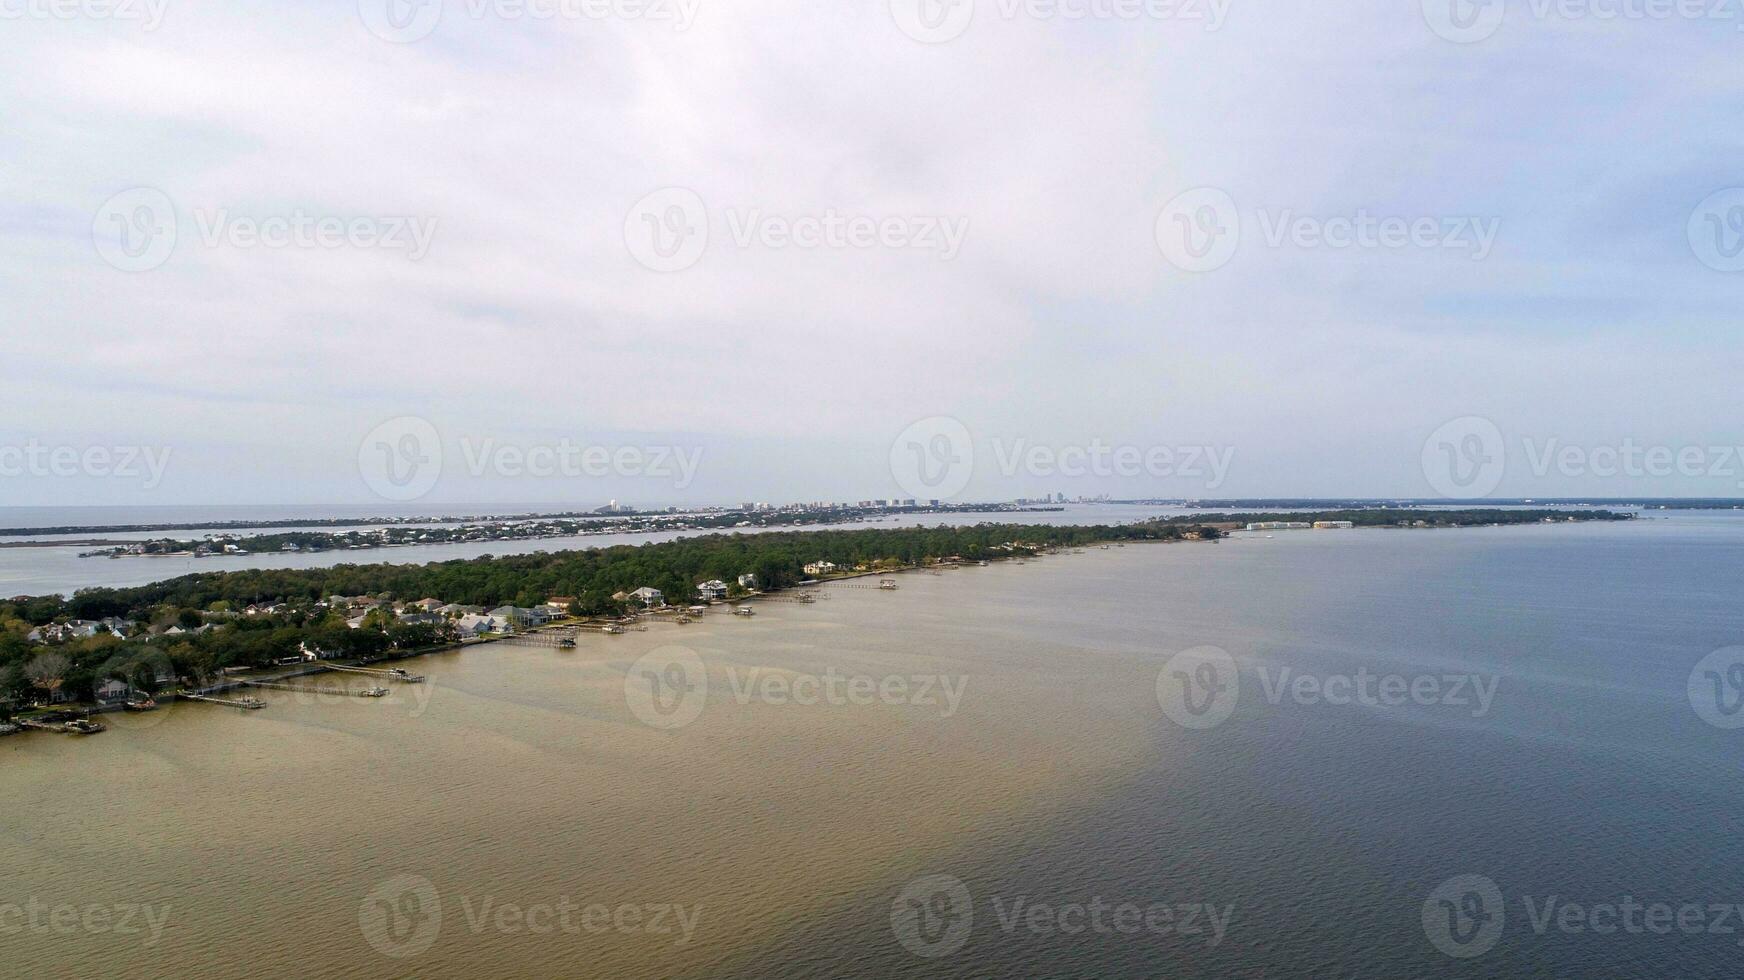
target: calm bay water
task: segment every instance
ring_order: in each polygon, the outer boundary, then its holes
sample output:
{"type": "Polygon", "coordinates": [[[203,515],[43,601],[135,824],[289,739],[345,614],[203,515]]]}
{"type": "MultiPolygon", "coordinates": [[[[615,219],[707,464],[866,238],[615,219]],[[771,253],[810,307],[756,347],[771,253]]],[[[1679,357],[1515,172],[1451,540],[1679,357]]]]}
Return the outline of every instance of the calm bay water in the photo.
{"type": "Polygon", "coordinates": [[[1697,717],[1685,686],[1698,659],[1744,639],[1744,522],[1720,513],[1617,525],[1247,535],[1224,543],[1139,546],[904,578],[897,593],[837,588],[816,605],[763,603],[750,621],[712,613],[695,625],[584,640],[574,652],[495,645],[416,660],[431,682],[376,701],[273,694],[259,713],[190,704],[115,720],[110,733],[84,739],[35,735],[0,740],[0,930],[6,903],[114,908],[146,902],[165,916],[157,941],[78,926],[0,934],[7,975],[612,976],[1604,976],[1734,976],[1742,936],[1534,930],[1529,903],[1738,903],[1741,731],[1722,731],[1697,717]],[[1360,674],[1493,679],[1489,708],[1431,700],[1375,707],[1273,693],[1285,668],[1323,683],[1360,674]],[[1177,652],[1210,644],[1228,651],[1241,671],[1231,714],[1212,728],[1184,728],[1159,704],[1158,679],[1177,652]],[[1423,922],[1434,889],[1461,874],[1489,878],[1503,898],[1494,946],[1467,960],[1439,952],[1423,922]],[[903,679],[862,703],[786,704],[807,678],[903,679]],[[1119,905],[1169,910],[1171,928],[1095,929],[1119,905]],[[707,673],[706,693],[679,669],[693,653],[707,673]]]}

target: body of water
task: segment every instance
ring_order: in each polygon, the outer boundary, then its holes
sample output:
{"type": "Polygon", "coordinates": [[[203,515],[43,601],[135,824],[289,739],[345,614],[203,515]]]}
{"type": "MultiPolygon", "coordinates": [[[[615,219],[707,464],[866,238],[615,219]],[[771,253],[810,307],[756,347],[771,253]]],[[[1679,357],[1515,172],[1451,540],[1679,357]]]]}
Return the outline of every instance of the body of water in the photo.
{"type": "Polygon", "coordinates": [[[1581,928],[1593,910],[1632,903],[1685,908],[1737,902],[1743,732],[1715,727],[1692,707],[1690,673],[1707,654],[1744,641],[1744,522],[1720,513],[1619,524],[1252,534],[1219,543],[1134,546],[902,578],[899,592],[831,587],[817,604],[762,603],[751,620],[712,612],[696,624],[584,639],[575,651],[494,644],[415,660],[430,680],[377,700],[271,693],[262,712],[182,703],[83,739],[35,734],[0,740],[0,929],[29,921],[6,907],[73,910],[5,935],[6,972],[21,975],[420,977],[538,976],[1697,977],[1735,975],[1741,935],[1581,928]],[[1412,695],[1367,703],[1334,695],[1360,677],[1399,677],[1412,695]],[[111,915],[126,906],[152,911],[156,932],[116,933],[111,915]],[[1181,690],[1221,654],[1228,653],[1236,682],[1181,690]]]}

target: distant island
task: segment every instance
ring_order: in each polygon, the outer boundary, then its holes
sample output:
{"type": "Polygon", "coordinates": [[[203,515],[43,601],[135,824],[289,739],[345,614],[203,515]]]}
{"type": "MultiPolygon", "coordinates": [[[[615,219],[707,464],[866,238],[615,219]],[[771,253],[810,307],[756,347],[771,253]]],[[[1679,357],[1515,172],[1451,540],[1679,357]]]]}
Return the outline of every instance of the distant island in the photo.
{"type": "Polygon", "coordinates": [[[1480,509],[1239,513],[1163,518],[1119,525],[1028,525],[1010,524],[713,534],[666,542],[406,565],[383,564],[195,573],[140,587],[86,589],[64,596],[18,597],[0,602],[0,717],[29,706],[146,698],[165,689],[206,684],[230,671],[326,659],[360,660],[411,653],[552,620],[612,622],[651,608],[743,599],[837,577],[1032,557],[1057,549],[1142,542],[1216,541],[1232,530],[1256,523],[1366,527],[1452,527],[1630,519],[1630,515],[1601,510],[1578,511],[1480,509]]]}
{"type": "MultiPolygon", "coordinates": [[[[798,506],[764,510],[721,510],[673,512],[616,512],[611,516],[529,516],[463,521],[452,526],[438,526],[438,521],[402,519],[362,530],[335,532],[303,530],[261,534],[217,533],[198,539],[163,538],[144,541],[75,542],[105,545],[80,557],[203,557],[228,554],[287,553],[363,550],[390,547],[546,539],[610,533],[626,534],[723,529],[752,529],[861,522],[896,515],[908,516],[961,513],[1037,513],[1061,510],[1057,507],[998,504],[938,505],[894,507],[845,505],[822,507],[798,506]]],[[[119,528],[80,528],[78,533],[115,533],[119,528]]],[[[31,541],[11,546],[48,546],[67,543],[31,541]]],[[[306,522],[289,522],[287,526],[318,526],[306,522]]],[[[344,520],[332,526],[358,523],[344,520]]]]}

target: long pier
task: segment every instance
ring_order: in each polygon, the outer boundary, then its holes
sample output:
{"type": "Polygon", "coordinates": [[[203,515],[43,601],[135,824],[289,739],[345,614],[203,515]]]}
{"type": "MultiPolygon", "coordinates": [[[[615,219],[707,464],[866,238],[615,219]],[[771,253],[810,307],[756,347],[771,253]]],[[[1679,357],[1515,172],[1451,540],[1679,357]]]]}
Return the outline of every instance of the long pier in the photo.
{"type": "Polygon", "coordinates": [[[426,678],[422,675],[414,675],[400,669],[383,670],[383,669],[341,665],[329,663],[324,665],[328,670],[358,673],[394,680],[404,683],[422,683],[426,678]]]}
{"type": "Polygon", "coordinates": [[[331,696],[345,696],[368,697],[373,696],[362,691],[353,691],[341,688],[291,684],[280,682],[249,680],[239,682],[247,686],[275,690],[331,696]]]}
{"type": "Polygon", "coordinates": [[[182,693],[179,698],[183,699],[211,703],[248,710],[256,710],[266,707],[266,703],[255,699],[235,700],[226,699],[207,695],[191,693],[182,693]]]}

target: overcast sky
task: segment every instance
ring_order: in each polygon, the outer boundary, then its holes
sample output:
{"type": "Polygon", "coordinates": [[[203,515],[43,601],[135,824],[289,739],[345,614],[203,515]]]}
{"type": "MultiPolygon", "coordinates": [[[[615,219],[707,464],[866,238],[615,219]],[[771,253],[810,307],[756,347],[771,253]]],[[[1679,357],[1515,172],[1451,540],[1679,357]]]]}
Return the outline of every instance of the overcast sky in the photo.
{"type": "Polygon", "coordinates": [[[245,1],[0,0],[0,386],[0,504],[627,501],[640,504],[885,497],[1410,495],[1473,494],[1744,495],[1740,405],[1744,184],[1744,4],[1698,18],[1622,0],[1585,7],[1389,2],[890,0],[532,0],[483,0],[245,1]]]}

